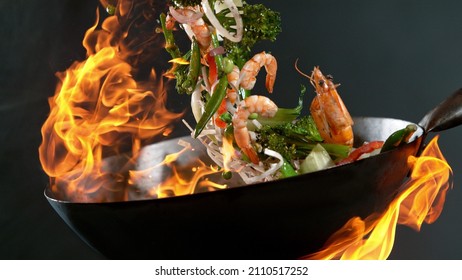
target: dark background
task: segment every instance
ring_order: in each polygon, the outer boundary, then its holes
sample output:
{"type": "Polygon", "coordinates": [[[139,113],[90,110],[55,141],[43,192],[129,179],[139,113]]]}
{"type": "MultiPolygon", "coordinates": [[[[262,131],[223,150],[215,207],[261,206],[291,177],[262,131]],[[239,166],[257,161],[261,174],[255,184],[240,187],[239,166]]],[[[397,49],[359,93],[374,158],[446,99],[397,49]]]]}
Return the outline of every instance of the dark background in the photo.
{"type": "MultiPolygon", "coordinates": [[[[325,72],[333,74],[336,81],[342,84],[339,90],[352,115],[363,116],[392,117],[418,122],[425,113],[462,85],[462,16],[462,2],[456,0],[440,2],[427,0],[359,1],[325,0],[287,1],[265,1],[267,5],[281,12],[283,23],[283,32],[276,43],[260,47],[272,52],[279,59],[279,71],[273,98],[281,107],[294,104],[302,81],[293,68],[294,59],[299,58],[301,67],[307,71],[319,64],[325,72]]],[[[41,141],[40,129],[49,111],[47,98],[53,95],[57,80],[54,73],[65,70],[74,60],[83,60],[84,52],[81,42],[85,30],[93,24],[98,1],[49,0],[45,1],[4,1],[0,2],[0,236],[0,259],[97,259],[105,258],[85,245],[66,225],[49,206],[42,193],[48,181],[41,168],[38,158],[38,147],[41,141]]],[[[461,225],[460,220],[462,192],[462,162],[461,158],[462,128],[441,132],[440,146],[454,172],[454,188],[448,194],[444,211],[439,219],[433,225],[424,225],[420,233],[404,227],[398,227],[395,246],[390,259],[462,259],[461,225]]],[[[187,101],[179,98],[179,106],[187,106],[187,101]]]]}

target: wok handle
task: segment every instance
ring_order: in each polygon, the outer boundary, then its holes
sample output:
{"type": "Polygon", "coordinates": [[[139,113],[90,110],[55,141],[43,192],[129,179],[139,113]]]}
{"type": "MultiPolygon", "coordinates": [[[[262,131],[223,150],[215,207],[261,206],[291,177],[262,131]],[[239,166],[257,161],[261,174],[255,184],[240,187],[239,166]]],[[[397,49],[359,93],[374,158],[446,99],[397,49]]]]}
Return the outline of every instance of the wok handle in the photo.
{"type": "Polygon", "coordinates": [[[425,133],[432,132],[436,132],[448,129],[462,124],[462,89],[459,89],[449,97],[433,109],[427,113],[424,117],[418,124],[425,129],[425,133]]]}

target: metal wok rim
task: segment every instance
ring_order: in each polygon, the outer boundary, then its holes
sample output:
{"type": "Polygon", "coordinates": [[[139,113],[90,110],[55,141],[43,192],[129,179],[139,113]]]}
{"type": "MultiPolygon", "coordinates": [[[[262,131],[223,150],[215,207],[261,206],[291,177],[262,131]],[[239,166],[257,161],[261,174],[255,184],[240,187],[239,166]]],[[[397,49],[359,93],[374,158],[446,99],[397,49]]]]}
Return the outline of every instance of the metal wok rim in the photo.
{"type": "MultiPolygon", "coordinates": [[[[242,187],[249,188],[247,187],[258,188],[266,188],[268,184],[284,181],[293,180],[300,177],[309,176],[314,173],[318,174],[334,172],[340,169],[348,168],[352,166],[360,164],[365,160],[379,157],[384,157],[388,154],[397,151],[395,149],[367,158],[355,161],[355,162],[313,172],[313,173],[302,174],[292,177],[279,179],[266,182],[260,182],[234,187],[204,192],[161,198],[157,198],[134,200],[120,201],[98,202],[75,202],[67,200],[58,199],[54,197],[49,185],[48,183],[44,191],[44,196],[49,200],[59,204],[86,205],[115,205],[120,204],[124,205],[128,203],[133,204],[139,204],[154,203],[168,203],[177,200],[188,199],[192,196],[196,197],[199,196],[206,196],[215,195],[215,193],[239,191],[242,187]]],[[[396,118],[378,117],[353,117],[354,120],[359,119],[400,121],[411,124],[415,124],[418,128],[411,141],[398,148],[403,149],[408,146],[413,145],[416,140],[425,136],[426,132],[424,128],[418,124],[409,121],[396,118]]],[[[423,140],[417,150],[419,152],[422,145],[424,145],[423,140]]],[[[285,187],[291,187],[291,185],[285,187]]],[[[182,136],[187,137],[188,135],[182,136]]],[[[155,145],[156,143],[151,144],[155,145]]]]}

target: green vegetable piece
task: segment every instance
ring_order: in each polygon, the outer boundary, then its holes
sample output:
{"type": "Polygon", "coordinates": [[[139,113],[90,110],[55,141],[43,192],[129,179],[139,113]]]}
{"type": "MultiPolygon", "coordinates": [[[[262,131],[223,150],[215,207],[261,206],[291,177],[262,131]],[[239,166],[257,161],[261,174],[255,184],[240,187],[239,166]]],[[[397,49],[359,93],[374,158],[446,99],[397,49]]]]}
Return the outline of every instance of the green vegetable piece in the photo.
{"type": "Polygon", "coordinates": [[[410,138],[417,129],[417,126],[414,124],[409,124],[404,128],[394,132],[388,137],[382,147],[381,152],[384,152],[389,151],[399,146],[408,142],[410,138]]]}
{"type": "MultiPolygon", "coordinates": [[[[183,57],[178,47],[175,42],[172,30],[166,29],[166,16],[163,12],[160,16],[160,20],[162,28],[162,33],[164,34],[165,42],[165,49],[170,55],[173,58],[171,59],[182,58],[185,60],[189,60],[191,56],[191,50],[188,51],[183,57]]],[[[169,73],[174,75],[176,80],[176,84],[175,88],[179,94],[188,92],[181,86],[187,78],[188,65],[181,65],[174,62],[172,69],[169,70],[169,73]]]]}
{"type": "Polygon", "coordinates": [[[349,154],[351,149],[350,147],[346,145],[336,144],[324,143],[319,144],[327,151],[332,158],[337,159],[341,159],[346,158],[349,154]]]}
{"type": "Polygon", "coordinates": [[[234,138],[234,128],[232,124],[228,124],[230,125],[227,125],[224,132],[224,136],[228,139],[230,139],[232,141],[234,138]]]}
{"type": "Polygon", "coordinates": [[[182,85],[182,86],[186,91],[187,93],[191,94],[196,86],[200,71],[201,65],[201,57],[199,45],[196,39],[194,38],[193,38],[191,50],[191,57],[189,67],[189,71],[187,75],[187,78],[182,85]]]}
{"type": "Polygon", "coordinates": [[[331,158],[326,150],[319,144],[317,144],[310,153],[305,159],[302,163],[300,167],[300,172],[303,173],[308,173],[313,172],[335,166],[335,164],[331,158]]]}
{"type": "Polygon", "coordinates": [[[223,59],[223,72],[226,74],[228,74],[232,72],[234,68],[234,64],[233,61],[226,57],[224,58],[223,59]]]}
{"type": "Polygon", "coordinates": [[[253,120],[257,119],[259,115],[257,114],[259,113],[251,113],[248,118],[249,120],[253,120]]]}
{"type": "Polygon", "coordinates": [[[106,11],[109,15],[113,15],[115,14],[116,8],[114,5],[108,4],[107,8],[106,6],[106,11]]]}
{"type": "Polygon", "coordinates": [[[226,123],[229,124],[232,122],[232,115],[228,112],[223,113],[221,116],[220,114],[220,119],[226,123]]]}
{"type": "Polygon", "coordinates": [[[298,104],[295,108],[279,108],[275,116],[271,118],[259,117],[257,119],[262,125],[266,125],[273,126],[289,123],[297,119],[299,116],[303,108],[303,93],[301,93],[299,97],[298,104]]]}
{"type": "Polygon", "coordinates": [[[201,133],[205,126],[218,109],[222,101],[226,94],[227,84],[228,86],[228,81],[226,75],[223,75],[220,79],[212,95],[205,105],[205,110],[195,129],[195,133],[194,137],[197,137],[201,133]]]}
{"type": "Polygon", "coordinates": [[[281,178],[286,178],[298,175],[297,173],[291,164],[284,158],[283,161],[283,163],[280,169],[281,174],[281,178]]]}
{"type": "MultiPolygon", "coordinates": [[[[215,55],[214,58],[215,58],[215,62],[219,71],[225,71],[223,70],[224,68],[223,63],[223,59],[222,55],[215,55]]],[[[212,42],[212,46],[215,48],[220,47],[220,45],[217,34],[214,32],[211,33],[212,42]]]]}
{"type": "Polygon", "coordinates": [[[178,7],[184,7],[200,5],[201,4],[201,0],[174,0],[173,3],[178,7]]]}
{"type": "Polygon", "coordinates": [[[222,177],[226,180],[227,180],[231,179],[233,175],[231,171],[226,171],[222,172],[222,177]]]}
{"type": "Polygon", "coordinates": [[[166,16],[163,12],[160,16],[160,20],[162,28],[162,33],[164,34],[165,42],[166,42],[165,47],[166,51],[170,54],[173,59],[181,57],[181,53],[175,42],[174,38],[173,33],[172,31],[167,29],[166,26],[166,16]]]}
{"type": "MultiPolygon", "coordinates": [[[[250,59],[254,45],[262,41],[269,41],[274,42],[278,34],[282,31],[281,24],[281,18],[279,13],[268,8],[261,4],[249,4],[243,1],[243,6],[238,9],[243,12],[241,12],[243,24],[244,32],[242,40],[238,43],[232,42],[225,38],[224,40],[224,46],[228,53],[228,57],[241,69],[247,60],[250,59]]],[[[236,24],[234,18],[227,16],[230,13],[229,9],[225,9],[216,15],[218,19],[225,29],[230,30],[235,29],[236,24]]]]}

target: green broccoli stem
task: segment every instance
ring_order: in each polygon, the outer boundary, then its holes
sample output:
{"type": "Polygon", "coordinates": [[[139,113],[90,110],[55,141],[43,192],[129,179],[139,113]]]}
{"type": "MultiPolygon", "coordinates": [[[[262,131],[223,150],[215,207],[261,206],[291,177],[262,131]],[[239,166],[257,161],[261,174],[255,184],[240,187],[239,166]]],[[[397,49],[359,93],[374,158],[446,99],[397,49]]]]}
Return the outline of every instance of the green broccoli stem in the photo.
{"type": "Polygon", "coordinates": [[[259,122],[263,125],[267,125],[272,127],[283,124],[289,123],[295,120],[299,117],[301,112],[303,108],[303,94],[300,94],[298,102],[298,105],[294,108],[279,108],[277,112],[274,117],[270,118],[267,118],[259,116],[257,119],[258,123],[259,122]]]}
{"type": "MultiPolygon", "coordinates": [[[[350,147],[346,145],[326,143],[319,143],[329,154],[329,155],[335,159],[341,159],[346,158],[349,154],[351,148],[350,147]]],[[[305,158],[317,144],[318,143],[311,143],[293,142],[289,140],[288,143],[294,145],[297,152],[298,156],[305,158]]]]}
{"type": "Polygon", "coordinates": [[[160,16],[160,20],[162,28],[162,31],[164,35],[165,41],[166,42],[165,47],[166,51],[170,54],[173,59],[178,58],[182,56],[180,51],[178,47],[175,42],[174,36],[172,31],[166,28],[166,16],[163,12],[160,16]]]}

